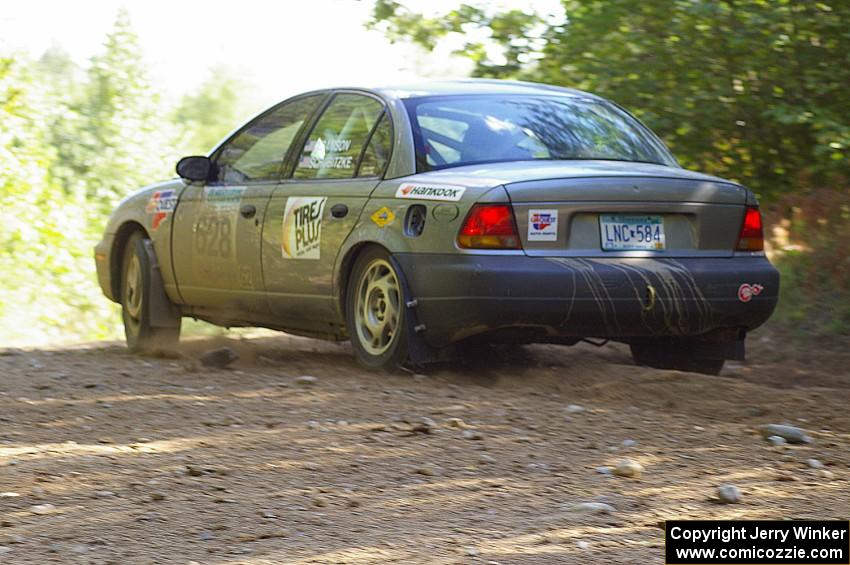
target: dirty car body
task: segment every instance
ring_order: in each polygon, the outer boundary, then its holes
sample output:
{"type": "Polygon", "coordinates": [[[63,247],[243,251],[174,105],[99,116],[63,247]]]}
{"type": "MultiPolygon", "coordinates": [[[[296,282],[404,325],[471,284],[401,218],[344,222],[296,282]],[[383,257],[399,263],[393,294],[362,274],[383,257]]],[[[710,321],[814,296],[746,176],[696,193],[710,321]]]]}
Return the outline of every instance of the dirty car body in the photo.
{"type": "Polygon", "coordinates": [[[117,208],[96,251],[98,274],[105,295],[118,303],[133,295],[132,281],[122,284],[128,238],[135,232],[147,245],[150,273],[147,324],[173,327],[183,315],[227,326],[260,326],[326,339],[352,339],[358,358],[368,363],[388,343],[402,349],[372,367],[433,358],[465,341],[574,343],[587,337],[629,342],[639,362],[662,367],[661,357],[722,360],[743,358],[745,335],[769,319],[777,300],[780,279],[762,250],[761,220],[754,194],[739,184],[681,168],[660,140],[626,111],[590,93],[529,83],[471,80],[377,89],[332,89],[299,95],[266,111],[232,134],[207,156],[184,159],[178,167],[181,178],[147,187],[125,199],[117,208]],[[373,262],[361,266],[364,252],[373,262]]]}

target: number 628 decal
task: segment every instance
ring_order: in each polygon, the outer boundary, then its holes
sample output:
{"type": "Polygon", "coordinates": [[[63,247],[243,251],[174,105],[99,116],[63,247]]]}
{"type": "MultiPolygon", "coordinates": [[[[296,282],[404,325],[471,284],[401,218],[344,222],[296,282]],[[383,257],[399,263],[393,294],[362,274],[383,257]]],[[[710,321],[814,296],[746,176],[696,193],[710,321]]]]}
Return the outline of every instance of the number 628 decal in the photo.
{"type": "Polygon", "coordinates": [[[195,235],[195,250],[197,254],[213,257],[218,257],[227,258],[231,256],[232,250],[232,228],[230,218],[224,216],[210,215],[201,217],[196,226],[195,235]]]}

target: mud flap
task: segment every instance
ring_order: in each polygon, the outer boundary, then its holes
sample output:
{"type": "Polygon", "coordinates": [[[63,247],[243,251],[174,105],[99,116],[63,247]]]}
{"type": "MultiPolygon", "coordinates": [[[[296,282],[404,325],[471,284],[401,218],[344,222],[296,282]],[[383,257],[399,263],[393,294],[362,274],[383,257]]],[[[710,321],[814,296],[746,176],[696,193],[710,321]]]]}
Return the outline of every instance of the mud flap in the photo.
{"type": "Polygon", "coordinates": [[[170,300],[165,292],[160,269],[152,240],[144,239],[142,243],[147,261],[150,287],[150,297],[148,313],[150,326],[157,327],[180,328],[181,314],[179,310],[170,300]]]}
{"type": "Polygon", "coordinates": [[[394,256],[390,255],[389,259],[398,275],[403,295],[402,297],[405,310],[405,322],[408,338],[408,359],[414,365],[421,365],[438,360],[437,352],[426,343],[423,336],[426,327],[419,322],[416,310],[417,301],[412,295],[403,271],[394,256]]]}

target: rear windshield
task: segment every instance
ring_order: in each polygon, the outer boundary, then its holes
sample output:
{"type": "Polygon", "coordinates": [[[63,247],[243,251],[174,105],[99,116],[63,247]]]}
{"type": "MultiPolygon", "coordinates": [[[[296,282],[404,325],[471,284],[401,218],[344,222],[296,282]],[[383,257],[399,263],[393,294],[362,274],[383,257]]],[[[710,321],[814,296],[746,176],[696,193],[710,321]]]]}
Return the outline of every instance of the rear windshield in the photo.
{"type": "Polygon", "coordinates": [[[527,160],[579,160],[594,159],[653,163],[668,166],[678,166],[675,160],[658,138],[636,120],[615,106],[600,100],[560,97],[514,95],[510,96],[498,95],[475,96],[464,95],[416,98],[404,100],[413,127],[418,172],[478,163],[527,160]]]}

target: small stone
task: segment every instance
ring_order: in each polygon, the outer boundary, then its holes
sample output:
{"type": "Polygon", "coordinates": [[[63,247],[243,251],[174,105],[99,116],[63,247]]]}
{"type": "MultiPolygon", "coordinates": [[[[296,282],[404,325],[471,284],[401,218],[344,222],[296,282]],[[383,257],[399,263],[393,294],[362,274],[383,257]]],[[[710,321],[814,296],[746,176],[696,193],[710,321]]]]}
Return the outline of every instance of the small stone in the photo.
{"type": "Polygon", "coordinates": [[[464,429],[468,427],[464,421],[460,418],[454,417],[446,419],[446,426],[460,429],[464,429]]]}
{"type": "Polygon", "coordinates": [[[578,548],[584,550],[588,549],[590,545],[588,542],[584,541],[578,541],[576,544],[578,548]]]}
{"type": "Polygon", "coordinates": [[[584,411],[584,407],[580,405],[575,404],[571,404],[565,407],[565,411],[572,414],[579,413],[584,411]]]}
{"type": "Polygon", "coordinates": [[[806,434],[804,430],[791,425],[769,424],[760,427],[759,430],[764,437],[777,436],[784,438],[789,443],[795,444],[812,443],[812,438],[806,434]]]}
{"type": "Polygon", "coordinates": [[[438,468],[433,464],[429,463],[421,466],[416,469],[415,473],[427,476],[436,476],[438,473],[438,468]]]}
{"type": "Polygon", "coordinates": [[[209,541],[214,539],[215,537],[213,533],[209,531],[202,531],[198,536],[200,540],[205,541],[209,541]]]}
{"type": "Polygon", "coordinates": [[[40,515],[50,514],[56,510],[56,508],[53,504],[44,504],[34,505],[30,507],[30,511],[35,514],[40,515]]]}
{"type": "Polygon", "coordinates": [[[613,472],[613,468],[609,466],[600,466],[595,469],[597,473],[605,475],[611,475],[613,472]]]}
{"type": "Polygon", "coordinates": [[[820,461],[817,459],[811,458],[806,461],[807,464],[810,468],[819,470],[824,468],[824,464],[820,461]]]}
{"type": "Polygon", "coordinates": [[[17,534],[9,534],[0,539],[0,543],[5,544],[22,544],[26,542],[26,538],[24,536],[17,534]]]}
{"type": "Polygon", "coordinates": [[[480,553],[476,548],[472,547],[466,547],[464,550],[465,555],[470,556],[478,556],[480,553]]]}
{"type": "Polygon", "coordinates": [[[432,419],[428,417],[422,417],[419,421],[415,422],[411,427],[411,431],[415,433],[429,434],[437,427],[436,422],[432,419]]]}
{"type": "Polygon", "coordinates": [[[627,439],[623,440],[622,445],[623,447],[628,448],[636,446],[638,442],[636,440],[630,439],[627,439]]]}
{"type": "Polygon", "coordinates": [[[96,498],[111,498],[115,496],[115,493],[111,491],[105,490],[101,490],[94,493],[96,498]]]}
{"type": "Polygon", "coordinates": [[[313,376],[305,375],[296,378],[294,381],[295,384],[301,386],[315,386],[318,382],[318,378],[313,376]]]}
{"type": "Polygon", "coordinates": [[[0,546],[0,555],[2,555],[11,552],[12,550],[11,548],[4,546],[0,546]]]}
{"type": "Polygon", "coordinates": [[[485,453],[481,453],[478,457],[478,463],[481,464],[494,464],[496,463],[496,459],[491,456],[490,455],[485,453]]]}
{"type": "Polygon", "coordinates": [[[201,355],[198,360],[204,367],[225,368],[240,358],[240,356],[231,347],[224,347],[208,351],[201,355]]]}
{"type": "Polygon", "coordinates": [[[41,498],[44,496],[45,492],[44,488],[38,487],[33,487],[31,490],[31,494],[36,498],[41,498]]]}
{"type": "Polygon", "coordinates": [[[320,497],[313,497],[312,502],[313,506],[320,507],[325,507],[327,506],[327,502],[324,498],[320,497]]]}
{"type": "Polygon", "coordinates": [[[188,475],[198,477],[196,476],[201,476],[205,475],[204,469],[196,465],[186,465],[186,470],[188,475]]]}
{"type": "Polygon", "coordinates": [[[835,475],[832,471],[825,469],[821,469],[820,471],[820,475],[825,478],[828,479],[833,479],[835,475]]]}
{"type": "Polygon", "coordinates": [[[153,502],[154,501],[160,501],[165,500],[166,496],[164,493],[160,492],[153,492],[149,494],[149,500],[153,502]]]}
{"type": "Polygon", "coordinates": [[[579,512],[584,512],[596,514],[613,514],[616,510],[612,505],[601,502],[585,502],[577,504],[573,508],[573,510],[579,512]]]}
{"type": "Polygon", "coordinates": [[[782,446],[787,444],[787,441],[782,436],[771,435],[766,438],[768,442],[769,442],[774,446],[782,446]]]}
{"type": "Polygon", "coordinates": [[[361,506],[361,502],[358,499],[354,498],[350,498],[347,502],[347,506],[352,508],[356,508],[361,506]]]}
{"type": "Polygon", "coordinates": [[[471,429],[467,429],[462,432],[462,438],[469,440],[483,440],[483,435],[476,430],[471,429]]]}
{"type": "Polygon", "coordinates": [[[716,492],[718,501],[723,504],[732,504],[740,502],[741,498],[740,490],[734,485],[730,484],[725,484],[717,487],[717,491],[716,492]]]}
{"type": "Polygon", "coordinates": [[[617,463],[613,470],[613,474],[618,476],[630,478],[640,478],[644,469],[637,461],[630,459],[623,459],[617,463]]]}

